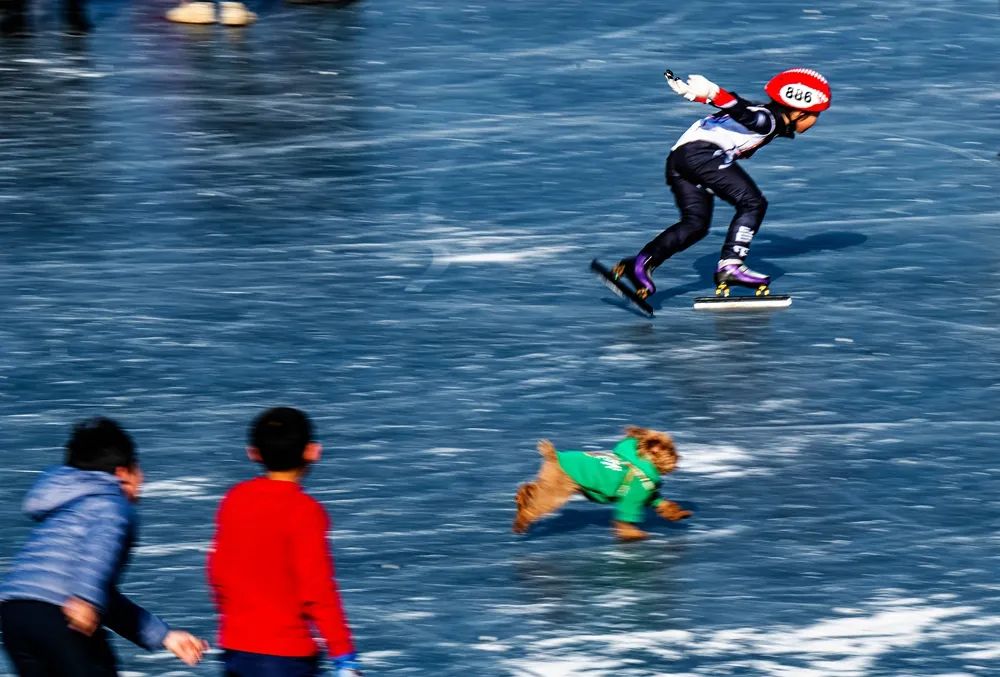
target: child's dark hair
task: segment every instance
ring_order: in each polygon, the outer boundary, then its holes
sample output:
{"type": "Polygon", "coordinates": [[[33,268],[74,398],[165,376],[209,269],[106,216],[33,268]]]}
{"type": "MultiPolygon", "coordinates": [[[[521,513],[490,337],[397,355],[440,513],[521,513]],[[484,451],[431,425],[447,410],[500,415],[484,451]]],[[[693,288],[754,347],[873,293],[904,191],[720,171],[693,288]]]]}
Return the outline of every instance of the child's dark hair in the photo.
{"type": "Polygon", "coordinates": [[[267,410],[255,418],[250,428],[249,441],[250,445],[258,450],[263,464],[269,471],[283,471],[297,469],[305,465],[304,452],[308,444],[313,441],[313,430],[312,423],[304,412],[290,407],[278,407],[267,410]]]}
{"type": "Polygon", "coordinates": [[[82,470],[107,472],[113,474],[118,467],[134,467],[138,462],[135,445],[131,437],[113,420],[103,417],[94,417],[77,423],[74,427],[70,438],[66,445],[65,464],[82,470]]]}

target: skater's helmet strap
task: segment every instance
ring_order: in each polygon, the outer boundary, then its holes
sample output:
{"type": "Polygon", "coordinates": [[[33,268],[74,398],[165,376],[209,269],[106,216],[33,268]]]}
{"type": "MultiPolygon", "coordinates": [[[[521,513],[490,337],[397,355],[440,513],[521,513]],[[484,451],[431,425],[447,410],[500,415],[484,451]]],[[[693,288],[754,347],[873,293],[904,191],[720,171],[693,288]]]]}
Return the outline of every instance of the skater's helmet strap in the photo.
{"type": "Polygon", "coordinates": [[[765,91],[772,100],[788,108],[817,113],[829,109],[831,100],[831,90],[828,82],[824,76],[814,70],[803,68],[796,68],[781,72],[772,78],[765,86],[765,91]]]}

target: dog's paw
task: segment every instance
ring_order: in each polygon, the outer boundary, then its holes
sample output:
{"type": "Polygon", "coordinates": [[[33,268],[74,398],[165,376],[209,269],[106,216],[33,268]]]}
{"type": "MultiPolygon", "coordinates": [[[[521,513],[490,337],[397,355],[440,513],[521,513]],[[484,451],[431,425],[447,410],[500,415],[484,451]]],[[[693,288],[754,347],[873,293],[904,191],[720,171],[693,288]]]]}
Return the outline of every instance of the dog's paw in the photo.
{"type": "Polygon", "coordinates": [[[627,542],[643,540],[650,536],[632,523],[616,521],[614,524],[615,535],[618,540],[623,542],[627,542]]]}
{"type": "Polygon", "coordinates": [[[691,511],[682,509],[679,505],[670,501],[664,501],[656,507],[656,513],[664,519],[671,521],[677,521],[688,518],[693,514],[691,511]]]}
{"type": "Polygon", "coordinates": [[[535,487],[532,483],[528,483],[522,485],[519,487],[515,497],[515,502],[519,510],[523,510],[527,508],[533,498],[535,487]]]}

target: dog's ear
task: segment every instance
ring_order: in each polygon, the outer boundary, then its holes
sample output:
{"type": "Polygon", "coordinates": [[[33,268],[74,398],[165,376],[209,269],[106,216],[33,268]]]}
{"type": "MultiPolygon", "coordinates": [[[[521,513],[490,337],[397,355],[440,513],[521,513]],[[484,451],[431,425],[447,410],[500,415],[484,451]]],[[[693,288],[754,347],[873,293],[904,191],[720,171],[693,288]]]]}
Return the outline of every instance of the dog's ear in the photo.
{"type": "Polygon", "coordinates": [[[650,444],[654,443],[658,443],[669,455],[676,456],[676,449],[673,440],[669,434],[657,431],[650,431],[654,434],[650,438],[650,444]]]}
{"type": "Polygon", "coordinates": [[[677,457],[675,446],[671,437],[664,432],[648,430],[646,435],[640,442],[640,450],[643,455],[654,463],[661,472],[665,473],[672,472],[676,465],[677,457]]]}
{"type": "Polygon", "coordinates": [[[674,443],[670,435],[664,432],[630,425],[625,428],[625,434],[637,440],[640,455],[649,460],[664,473],[672,471],[676,465],[677,455],[674,443]]]}

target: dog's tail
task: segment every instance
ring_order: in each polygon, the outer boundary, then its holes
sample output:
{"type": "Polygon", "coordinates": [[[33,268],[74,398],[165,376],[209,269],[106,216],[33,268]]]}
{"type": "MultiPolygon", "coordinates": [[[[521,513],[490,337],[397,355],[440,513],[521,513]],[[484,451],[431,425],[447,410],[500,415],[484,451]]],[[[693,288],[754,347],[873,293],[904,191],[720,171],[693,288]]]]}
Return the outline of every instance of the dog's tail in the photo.
{"type": "Polygon", "coordinates": [[[550,440],[543,439],[538,442],[537,449],[543,458],[550,461],[557,461],[556,453],[556,449],[550,440]]]}

